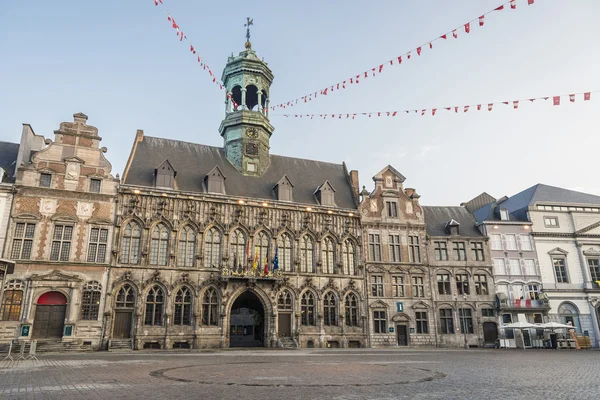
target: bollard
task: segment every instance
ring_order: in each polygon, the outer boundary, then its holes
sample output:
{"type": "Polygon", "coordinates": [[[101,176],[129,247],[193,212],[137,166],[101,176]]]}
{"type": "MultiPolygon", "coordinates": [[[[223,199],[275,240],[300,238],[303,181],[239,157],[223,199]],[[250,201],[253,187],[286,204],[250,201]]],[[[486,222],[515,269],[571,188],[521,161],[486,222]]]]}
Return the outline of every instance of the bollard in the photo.
{"type": "Polygon", "coordinates": [[[10,341],[7,355],[8,356],[4,357],[3,361],[9,360],[14,361],[14,359],[12,355],[13,341],[10,341]]]}
{"type": "Polygon", "coordinates": [[[39,361],[36,356],[37,340],[34,340],[30,342],[30,348],[29,355],[27,358],[27,360],[32,360],[39,361]]]}
{"type": "Polygon", "coordinates": [[[24,357],[25,351],[25,342],[21,342],[20,345],[19,355],[15,361],[26,360],[25,355],[24,357]]]}

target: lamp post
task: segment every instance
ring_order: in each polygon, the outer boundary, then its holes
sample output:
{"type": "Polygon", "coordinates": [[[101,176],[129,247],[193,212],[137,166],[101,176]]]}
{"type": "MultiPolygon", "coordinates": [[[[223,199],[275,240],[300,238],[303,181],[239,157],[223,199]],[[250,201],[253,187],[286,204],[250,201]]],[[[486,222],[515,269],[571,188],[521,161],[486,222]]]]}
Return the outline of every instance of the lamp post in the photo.
{"type": "MultiPolygon", "coordinates": [[[[462,322],[462,326],[464,343],[464,348],[468,350],[467,333],[467,329],[466,322],[464,314],[464,312],[461,312],[459,308],[458,307],[458,296],[454,296],[455,303],[455,307],[457,311],[459,314],[460,322],[462,322]]],[[[467,300],[467,296],[463,294],[463,300],[465,301],[467,300]]]]}

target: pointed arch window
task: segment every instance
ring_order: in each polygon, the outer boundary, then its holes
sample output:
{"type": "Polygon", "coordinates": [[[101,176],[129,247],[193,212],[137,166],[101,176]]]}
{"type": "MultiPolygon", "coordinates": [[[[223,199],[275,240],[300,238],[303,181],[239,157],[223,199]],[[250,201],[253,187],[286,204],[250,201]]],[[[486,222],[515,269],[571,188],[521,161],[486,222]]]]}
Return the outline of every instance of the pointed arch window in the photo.
{"type": "Polygon", "coordinates": [[[231,260],[232,266],[236,267],[248,262],[245,257],[246,243],[246,238],[241,230],[237,229],[230,235],[230,239],[231,249],[233,256],[231,260]],[[238,265],[233,264],[237,261],[238,265]]]}
{"type": "Polygon", "coordinates": [[[278,299],[277,306],[278,310],[283,311],[291,311],[293,307],[292,304],[292,297],[291,293],[287,290],[284,290],[279,294],[278,299]]]}
{"type": "Polygon", "coordinates": [[[123,235],[121,245],[121,263],[126,264],[139,264],[140,244],[141,240],[142,232],[140,225],[134,222],[129,222],[125,227],[123,231],[123,235]]]}
{"type": "Polygon", "coordinates": [[[302,294],[301,301],[301,324],[307,326],[315,326],[315,301],[314,294],[310,291],[306,291],[302,294]]]}
{"type": "Polygon", "coordinates": [[[202,310],[202,324],[207,325],[211,325],[218,326],[218,316],[217,312],[218,308],[218,296],[217,292],[215,288],[209,287],[205,292],[203,297],[202,310]]]}
{"type": "Polygon", "coordinates": [[[194,266],[194,259],[196,252],[196,233],[194,229],[189,226],[185,226],[179,234],[178,259],[178,266],[183,267],[190,267],[194,266]]]}
{"type": "Polygon", "coordinates": [[[144,324],[147,325],[159,326],[162,325],[163,312],[164,308],[164,295],[163,291],[161,287],[155,284],[150,290],[146,298],[145,319],[144,324]]]}
{"type": "Polygon", "coordinates": [[[358,302],[356,294],[351,293],[346,296],[345,303],[345,322],[347,326],[359,326],[358,302]]]}
{"type": "Polygon", "coordinates": [[[155,265],[164,266],[168,265],[169,230],[166,225],[161,223],[156,225],[153,229],[151,239],[150,259],[149,262],[151,265],[155,265]]]}
{"type": "Polygon", "coordinates": [[[313,266],[314,264],[314,242],[310,236],[306,235],[300,239],[300,271],[305,273],[314,272],[313,266]]]}
{"type": "Polygon", "coordinates": [[[220,264],[221,254],[221,233],[215,228],[211,228],[205,235],[205,253],[204,264],[205,268],[218,268],[220,264]]]}
{"type": "Polygon", "coordinates": [[[192,294],[191,290],[187,287],[181,287],[177,292],[175,298],[174,321],[174,325],[191,325],[192,315],[192,294]]]}
{"type": "Polygon", "coordinates": [[[322,272],[326,274],[334,274],[335,250],[334,244],[331,238],[327,237],[322,242],[322,272]]]}
{"type": "Polygon", "coordinates": [[[86,283],[84,287],[82,292],[81,311],[81,320],[97,320],[99,315],[99,310],[101,294],[101,284],[96,281],[91,281],[86,283]]]}
{"type": "Polygon", "coordinates": [[[258,234],[255,240],[255,244],[257,248],[258,252],[258,260],[259,270],[261,265],[264,265],[265,262],[268,262],[269,252],[269,238],[266,233],[261,231],[258,234]]]}
{"type": "Polygon", "coordinates": [[[292,242],[291,238],[289,234],[284,233],[278,237],[278,259],[279,267],[282,271],[287,272],[292,272],[292,260],[291,256],[292,252],[292,242]]]}
{"type": "Polygon", "coordinates": [[[335,294],[332,292],[328,292],[324,297],[323,303],[324,311],[324,325],[329,326],[337,326],[337,300],[335,294]]]}
{"type": "Polygon", "coordinates": [[[355,260],[356,260],[355,253],[355,247],[353,243],[349,240],[345,240],[343,244],[343,274],[350,275],[357,275],[355,260]]]}
{"type": "Polygon", "coordinates": [[[19,321],[21,312],[24,289],[23,281],[17,279],[9,280],[3,293],[0,314],[0,320],[5,321],[19,321]]]}
{"type": "Polygon", "coordinates": [[[117,295],[115,304],[115,308],[135,308],[135,292],[132,286],[126,283],[119,291],[117,295]]]}

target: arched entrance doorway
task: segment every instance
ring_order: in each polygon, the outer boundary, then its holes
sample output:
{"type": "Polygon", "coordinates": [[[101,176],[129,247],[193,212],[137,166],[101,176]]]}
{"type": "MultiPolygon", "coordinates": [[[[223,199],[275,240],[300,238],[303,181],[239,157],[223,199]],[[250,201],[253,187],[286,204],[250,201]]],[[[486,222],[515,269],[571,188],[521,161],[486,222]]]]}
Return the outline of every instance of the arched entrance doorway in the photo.
{"type": "Polygon", "coordinates": [[[115,303],[115,307],[113,331],[113,338],[126,339],[131,338],[132,332],[132,324],[135,307],[136,295],[134,288],[130,284],[125,284],[119,291],[116,297],[115,303]]]}
{"type": "Polygon", "coordinates": [[[260,347],[264,346],[265,322],[265,315],[264,308],[261,301],[256,294],[250,291],[245,291],[235,300],[232,306],[230,316],[230,347],[260,347]]]}
{"type": "Polygon", "coordinates": [[[484,322],[483,325],[484,347],[495,347],[496,344],[496,340],[498,336],[497,324],[493,322],[484,322]]]}
{"type": "Polygon", "coordinates": [[[37,302],[32,334],[32,338],[61,338],[63,334],[64,323],[66,311],[67,299],[62,293],[56,291],[52,291],[44,294],[38,298],[37,302]]]}

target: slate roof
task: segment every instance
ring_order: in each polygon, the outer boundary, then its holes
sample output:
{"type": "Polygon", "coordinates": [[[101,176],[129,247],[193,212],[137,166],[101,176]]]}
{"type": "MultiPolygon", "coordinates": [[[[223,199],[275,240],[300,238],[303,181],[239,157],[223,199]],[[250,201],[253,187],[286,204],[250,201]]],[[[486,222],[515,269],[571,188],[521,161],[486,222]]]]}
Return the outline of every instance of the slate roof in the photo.
{"type": "Polygon", "coordinates": [[[496,199],[487,193],[484,192],[469,201],[465,203],[461,204],[461,206],[465,206],[468,210],[472,212],[479,209],[484,206],[496,201],[496,199]]]}
{"type": "Polygon", "coordinates": [[[6,176],[3,180],[3,182],[8,183],[14,183],[14,175],[17,157],[18,156],[19,144],[17,143],[13,143],[0,141],[0,168],[4,169],[6,173],[6,176]]]}
{"type": "Polygon", "coordinates": [[[430,236],[451,236],[446,230],[446,225],[449,221],[454,220],[460,224],[459,231],[460,236],[477,237],[485,236],[476,228],[476,221],[472,214],[464,207],[460,206],[423,206],[427,233],[430,236]]]}
{"type": "Polygon", "coordinates": [[[556,205],[564,204],[575,205],[600,205],[600,196],[593,195],[543,184],[538,184],[529,188],[510,197],[506,200],[500,203],[500,207],[506,208],[511,216],[521,221],[527,221],[527,211],[529,206],[534,206],[539,203],[544,203],[556,205]]]}
{"type": "Polygon", "coordinates": [[[293,184],[293,202],[314,205],[319,205],[313,192],[327,180],[335,190],[335,203],[337,207],[349,209],[357,208],[344,164],[338,164],[274,155],[270,155],[270,164],[262,177],[244,176],[228,161],[223,148],[161,138],[144,136],[134,149],[131,162],[124,174],[124,184],[150,187],[154,186],[154,169],[167,158],[177,173],[175,180],[177,190],[193,192],[207,192],[202,184],[205,177],[215,166],[219,167],[225,177],[225,191],[227,195],[261,199],[274,200],[274,187],[285,174],[293,184]]]}

